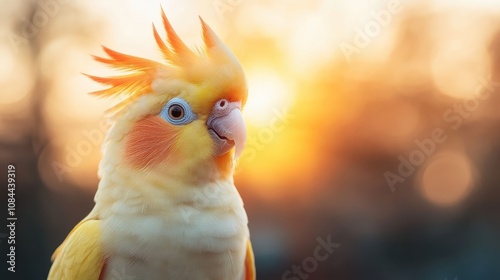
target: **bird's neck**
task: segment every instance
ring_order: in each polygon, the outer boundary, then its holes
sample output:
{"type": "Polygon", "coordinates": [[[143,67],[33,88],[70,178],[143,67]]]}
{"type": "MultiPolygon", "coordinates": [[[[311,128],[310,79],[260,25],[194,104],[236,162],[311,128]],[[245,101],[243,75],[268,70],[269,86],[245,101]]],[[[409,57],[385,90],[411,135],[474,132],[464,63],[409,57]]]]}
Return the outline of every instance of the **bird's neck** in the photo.
{"type": "MultiPolygon", "coordinates": [[[[234,186],[232,175],[232,169],[230,176],[221,176],[217,162],[186,169],[177,166],[167,167],[163,170],[137,170],[120,160],[113,157],[105,152],[100,165],[101,180],[95,197],[96,209],[100,209],[100,216],[116,210],[117,205],[123,204],[127,207],[117,208],[124,211],[134,211],[134,201],[138,202],[136,210],[140,212],[162,212],[162,209],[171,209],[180,205],[190,205],[197,204],[201,207],[224,204],[223,197],[220,193],[230,194],[232,200],[239,196],[234,186]],[[147,205],[138,203],[148,201],[147,205]],[[200,206],[200,198],[203,202],[200,206]]],[[[109,146],[110,152],[113,152],[113,148],[109,146]]]]}

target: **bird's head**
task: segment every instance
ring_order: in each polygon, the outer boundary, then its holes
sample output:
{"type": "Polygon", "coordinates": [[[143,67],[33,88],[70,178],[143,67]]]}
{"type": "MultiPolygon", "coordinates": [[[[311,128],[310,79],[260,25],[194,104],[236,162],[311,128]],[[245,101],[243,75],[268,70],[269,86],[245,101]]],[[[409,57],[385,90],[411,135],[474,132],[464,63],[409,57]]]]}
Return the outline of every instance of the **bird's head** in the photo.
{"type": "Polygon", "coordinates": [[[246,139],[246,130],[241,111],[247,99],[247,87],[243,71],[238,61],[207,24],[200,17],[205,47],[193,52],[179,39],[162,10],[163,23],[168,39],[163,41],[153,24],[153,35],[165,61],[159,62],[120,53],[103,47],[109,58],[95,57],[96,60],[122,71],[126,71],[122,76],[104,77],[88,76],[94,80],[111,87],[92,93],[99,96],[116,98],[120,101],[110,110],[115,116],[115,122],[107,138],[107,147],[104,154],[109,153],[129,167],[150,172],[165,172],[181,174],[189,173],[212,178],[232,176],[235,160],[242,152],[246,139]]]}

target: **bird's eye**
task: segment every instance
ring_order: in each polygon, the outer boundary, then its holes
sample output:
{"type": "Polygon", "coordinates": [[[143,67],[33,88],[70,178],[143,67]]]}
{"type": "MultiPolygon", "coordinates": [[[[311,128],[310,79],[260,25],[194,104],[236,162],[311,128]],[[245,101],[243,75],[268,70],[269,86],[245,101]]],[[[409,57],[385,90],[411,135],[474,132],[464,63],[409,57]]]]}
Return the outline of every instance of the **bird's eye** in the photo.
{"type": "Polygon", "coordinates": [[[196,119],[196,115],[192,111],[188,103],[183,99],[177,97],[170,100],[164,107],[160,113],[161,117],[170,123],[176,125],[182,125],[187,124],[191,122],[196,119]]]}
{"type": "Polygon", "coordinates": [[[182,119],[185,113],[184,112],[184,108],[177,104],[172,104],[174,105],[170,106],[168,111],[170,118],[177,120],[182,119]]]}

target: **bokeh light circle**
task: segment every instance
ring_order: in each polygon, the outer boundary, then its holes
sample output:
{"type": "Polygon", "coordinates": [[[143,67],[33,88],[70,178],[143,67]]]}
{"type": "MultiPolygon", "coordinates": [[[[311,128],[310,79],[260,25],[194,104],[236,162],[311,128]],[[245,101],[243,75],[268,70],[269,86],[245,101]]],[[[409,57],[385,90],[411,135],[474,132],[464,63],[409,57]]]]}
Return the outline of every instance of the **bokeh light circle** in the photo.
{"type": "Polygon", "coordinates": [[[468,157],[461,153],[449,151],[441,153],[431,158],[421,174],[420,187],[422,194],[427,201],[440,206],[453,206],[463,201],[470,192],[474,184],[473,167],[468,157]]]}

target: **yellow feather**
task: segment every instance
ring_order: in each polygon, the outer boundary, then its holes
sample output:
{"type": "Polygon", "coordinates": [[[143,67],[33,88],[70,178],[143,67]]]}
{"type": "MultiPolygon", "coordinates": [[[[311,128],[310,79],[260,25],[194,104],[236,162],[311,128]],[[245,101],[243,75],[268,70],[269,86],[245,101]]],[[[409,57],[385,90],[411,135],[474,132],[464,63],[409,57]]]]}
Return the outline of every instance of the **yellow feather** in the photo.
{"type": "Polygon", "coordinates": [[[48,276],[48,280],[73,280],[77,279],[94,280],[98,280],[104,263],[104,258],[100,241],[100,220],[87,220],[82,222],[75,227],[61,246],[54,253],[55,259],[48,276]]]}
{"type": "MultiPolygon", "coordinates": [[[[154,84],[164,81],[178,81],[185,82],[204,89],[200,90],[209,95],[200,97],[203,105],[210,104],[207,110],[211,109],[213,102],[205,102],[226,98],[232,101],[241,100],[244,105],[247,97],[247,86],[241,66],[234,56],[210,27],[200,18],[203,30],[204,50],[196,53],[186,46],[176,33],[162,10],[162,19],[166,35],[166,43],[161,37],[153,24],[153,36],[166,61],[160,62],[121,53],[103,46],[104,51],[108,57],[93,56],[95,60],[115,69],[126,72],[121,75],[112,77],[99,77],[91,75],[85,75],[99,83],[110,86],[108,88],[90,93],[102,97],[108,97],[115,98],[116,102],[115,106],[110,109],[108,113],[118,113],[123,109],[143,95],[158,94],[164,94],[169,89],[155,90],[154,84]]],[[[193,99],[199,99],[197,95],[193,99]]]]}
{"type": "Polygon", "coordinates": [[[247,249],[245,263],[245,280],[255,280],[256,278],[256,271],[255,266],[253,249],[250,240],[248,240],[247,243],[247,249]]]}

